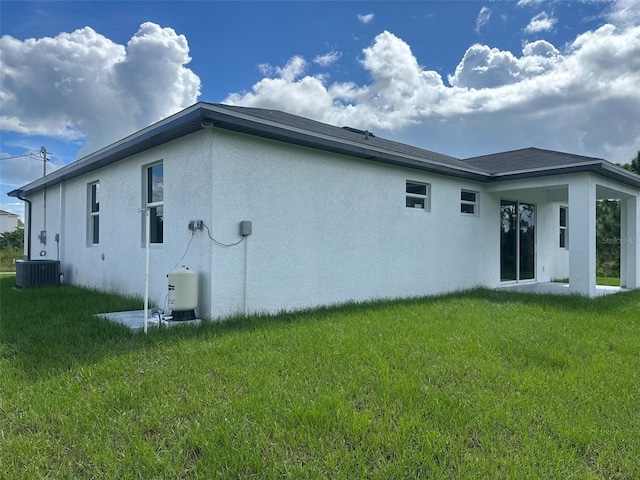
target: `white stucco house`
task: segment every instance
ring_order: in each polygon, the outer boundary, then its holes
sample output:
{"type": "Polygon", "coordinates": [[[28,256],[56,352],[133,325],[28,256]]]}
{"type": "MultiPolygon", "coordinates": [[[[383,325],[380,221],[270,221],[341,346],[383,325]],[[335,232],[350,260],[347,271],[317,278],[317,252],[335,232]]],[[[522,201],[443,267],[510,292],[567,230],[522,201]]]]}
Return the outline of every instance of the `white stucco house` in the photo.
{"type": "Polygon", "coordinates": [[[437,294],[477,286],[496,287],[569,278],[569,290],[593,297],[596,291],[596,199],[605,197],[622,200],[621,285],[629,289],[640,288],[640,176],[604,160],[531,148],[462,160],[380,138],[367,131],[336,127],[277,111],[199,103],[10,193],[27,202],[26,255],[32,259],[59,260],[64,282],[141,295],[145,282],[145,211],[150,211],[150,294],[160,306],[166,305],[168,272],[183,264],[198,272],[198,315],[219,319],[236,313],[273,312],[353,301],[437,294]]]}
{"type": "Polygon", "coordinates": [[[16,214],[2,210],[0,210],[0,234],[8,232],[12,232],[18,228],[18,224],[19,216],[16,214]]]}

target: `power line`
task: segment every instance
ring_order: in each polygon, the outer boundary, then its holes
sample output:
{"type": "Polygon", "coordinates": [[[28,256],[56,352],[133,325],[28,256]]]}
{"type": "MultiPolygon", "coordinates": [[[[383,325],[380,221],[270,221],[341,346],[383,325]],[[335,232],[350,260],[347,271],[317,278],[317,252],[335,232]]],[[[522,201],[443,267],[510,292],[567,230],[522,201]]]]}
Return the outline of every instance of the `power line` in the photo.
{"type": "Polygon", "coordinates": [[[26,154],[21,155],[6,157],[1,157],[0,160],[6,160],[19,158],[24,157],[30,157],[38,160],[42,160],[42,158],[40,156],[39,158],[34,155],[38,155],[34,152],[31,152],[26,154]]]}
{"type": "MultiPolygon", "coordinates": [[[[19,158],[28,157],[35,160],[42,161],[43,159],[43,152],[30,152],[26,154],[7,157],[0,157],[0,161],[5,160],[15,159],[19,158]]],[[[52,153],[47,151],[45,157],[47,162],[50,162],[50,158],[46,158],[46,155],[50,155],[50,153],[52,153]]]]}

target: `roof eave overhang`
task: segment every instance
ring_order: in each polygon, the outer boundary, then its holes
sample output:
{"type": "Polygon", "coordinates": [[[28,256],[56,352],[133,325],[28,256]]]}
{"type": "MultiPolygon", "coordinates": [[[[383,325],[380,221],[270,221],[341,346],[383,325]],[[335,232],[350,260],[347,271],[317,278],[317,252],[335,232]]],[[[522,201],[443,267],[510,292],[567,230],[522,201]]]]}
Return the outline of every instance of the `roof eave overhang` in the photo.
{"type": "Polygon", "coordinates": [[[464,169],[434,160],[396,153],[391,151],[365,147],[358,143],[288,126],[283,126],[279,123],[262,120],[258,122],[252,117],[235,112],[232,114],[214,105],[206,105],[203,120],[211,122],[212,126],[274,140],[376,162],[447,175],[451,175],[478,181],[486,181],[490,175],[475,169],[464,169]]]}
{"type": "Polygon", "coordinates": [[[60,169],[19,189],[14,190],[8,194],[19,198],[106,166],[131,156],[206,128],[219,128],[273,140],[381,163],[481,182],[489,182],[591,171],[599,174],[640,188],[640,177],[605,161],[591,161],[565,166],[542,168],[490,174],[474,167],[466,168],[433,159],[403,154],[389,150],[365,146],[360,143],[282,124],[228,109],[218,105],[200,102],[186,109],[60,169]]]}
{"type": "Polygon", "coordinates": [[[526,170],[498,173],[491,176],[490,182],[503,181],[549,176],[553,176],[565,174],[572,174],[586,172],[591,172],[640,189],[640,175],[635,174],[604,160],[597,160],[563,166],[553,167],[548,167],[526,170]]]}
{"type": "Polygon", "coordinates": [[[38,191],[109,165],[123,159],[206,128],[220,128],[307,147],[383,163],[447,175],[451,175],[478,181],[486,181],[490,176],[473,168],[466,169],[452,166],[442,162],[364,147],[360,144],[284,125],[226,109],[216,105],[201,102],[123,139],[76,161],[9,194],[13,196],[20,194],[28,195],[38,191]]]}
{"type": "Polygon", "coordinates": [[[199,121],[200,115],[199,103],[180,112],[93,153],[69,164],[19,189],[12,191],[8,195],[20,193],[27,195],[76,177],[111,164],[128,157],[142,152],[153,147],[181,137],[202,128],[199,121]]]}

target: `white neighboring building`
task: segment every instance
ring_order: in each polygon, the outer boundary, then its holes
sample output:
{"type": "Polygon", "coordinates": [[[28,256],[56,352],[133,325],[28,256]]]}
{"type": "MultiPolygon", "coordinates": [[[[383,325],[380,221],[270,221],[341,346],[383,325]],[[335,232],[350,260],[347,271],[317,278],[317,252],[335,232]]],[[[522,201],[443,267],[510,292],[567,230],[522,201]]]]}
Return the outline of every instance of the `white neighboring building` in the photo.
{"type": "Polygon", "coordinates": [[[17,229],[18,225],[19,216],[16,214],[2,210],[0,210],[0,234],[7,232],[11,232],[17,229]]]}
{"type": "Polygon", "coordinates": [[[168,272],[183,264],[199,272],[198,315],[221,318],[240,313],[271,312],[378,298],[407,297],[441,293],[483,285],[487,287],[570,278],[570,290],[590,296],[595,295],[595,211],[597,198],[620,198],[622,203],[622,287],[640,288],[640,177],[604,160],[535,149],[528,149],[462,160],[382,139],[366,131],[335,127],[278,111],[199,103],[9,194],[27,201],[26,255],[30,258],[60,260],[65,281],[111,291],[142,295],[145,282],[145,210],[151,213],[150,293],[159,306],[166,306],[168,272]],[[251,235],[241,235],[241,225],[251,222],[251,235]],[[46,216],[43,207],[43,192],[46,187],[46,216]]]}

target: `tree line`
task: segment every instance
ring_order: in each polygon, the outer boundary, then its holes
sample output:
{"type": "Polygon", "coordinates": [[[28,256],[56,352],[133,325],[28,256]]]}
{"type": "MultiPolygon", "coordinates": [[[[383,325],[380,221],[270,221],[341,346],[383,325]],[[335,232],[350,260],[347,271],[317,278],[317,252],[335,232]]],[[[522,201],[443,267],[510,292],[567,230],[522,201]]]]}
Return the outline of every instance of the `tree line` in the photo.
{"type": "Polygon", "coordinates": [[[16,229],[12,231],[0,234],[0,250],[4,250],[12,248],[23,250],[24,246],[24,225],[22,221],[18,218],[18,225],[16,229]]]}

